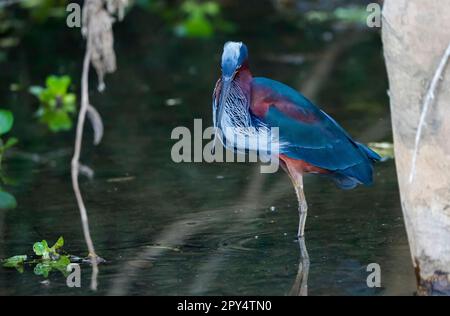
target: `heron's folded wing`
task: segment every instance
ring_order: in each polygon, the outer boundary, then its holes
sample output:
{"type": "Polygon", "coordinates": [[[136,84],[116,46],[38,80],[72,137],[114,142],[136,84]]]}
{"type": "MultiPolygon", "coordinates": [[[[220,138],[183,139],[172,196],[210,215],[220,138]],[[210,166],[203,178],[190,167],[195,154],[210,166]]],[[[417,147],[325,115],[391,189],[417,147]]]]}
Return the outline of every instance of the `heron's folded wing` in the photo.
{"type": "Polygon", "coordinates": [[[281,146],[280,152],[292,158],[303,160],[316,166],[330,170],[343,170],[368,161],[366,157],[361,152],[359,147],[341,131],[341,127],[337,126],[324,115],[313,120],[304,121],[291,117],[284,113],[274,104],[269,107],[263,120],[269,127],[278,127],[281,146]]]}

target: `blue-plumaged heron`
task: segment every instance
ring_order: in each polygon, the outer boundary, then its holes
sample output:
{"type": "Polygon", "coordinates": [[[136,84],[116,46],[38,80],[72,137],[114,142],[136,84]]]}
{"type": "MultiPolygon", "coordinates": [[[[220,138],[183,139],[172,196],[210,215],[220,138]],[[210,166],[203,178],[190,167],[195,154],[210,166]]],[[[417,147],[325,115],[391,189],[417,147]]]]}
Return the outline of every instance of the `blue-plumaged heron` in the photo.
{"type": "MultiPolygon", "coordinates": [[[[303,189],[303,174],[320,174],[331,178],[340,188],[351,189],[360,184],[370,185],[373,180],[373,163],[380,160],[379,155],[364,145],[355,141],[336,121],[293,88],[274,80],[252,76],[249,67],[247,46],[241,42],[227,42],[224,46],[221,63],[222,74],[217,82],[213,95],[213,109],[214,125],[220,133],[219,138],[225,146],[231,149],[246,152],[256,148],[247,148],[250,142],[236,141],[243,137],[258,137],[275,127],[279,130],[279,141],[278,157],[281,165],[290,177],[295,189],[299,205],[299,217],[298,238],[304,246],[304,232],[307,213],[307,205],[303,189]]],[[[303,255],[307,257],[306,248],[303,255]]]]}

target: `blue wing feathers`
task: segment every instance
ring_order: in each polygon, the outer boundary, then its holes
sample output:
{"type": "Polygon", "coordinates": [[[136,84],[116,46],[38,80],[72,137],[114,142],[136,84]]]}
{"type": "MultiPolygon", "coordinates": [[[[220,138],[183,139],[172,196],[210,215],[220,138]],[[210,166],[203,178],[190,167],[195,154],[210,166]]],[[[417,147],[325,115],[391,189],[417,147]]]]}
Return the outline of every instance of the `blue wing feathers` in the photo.
{"type": "Polygon", "coordinates": [[[351,189],[359,183],[372,184],[373,162],[380,160],[379,156],[369,148],[353,140],[350,136],[336,121],[295,90],[281,83],[266,78],[254,78],[255,84],[273,91],[273,99],[280,98],[280,102],[289,102],[303,112],[314,116],[314,120],[305,122],[292,117],[278,108],[276,102],[268,108],[265,117],[261,118],[265,123],[272,127],[279,127],[279,132],[281,145],[280,152],[292,158],[303,160],[318,167],[332,171],[331,175],[338,186],[345,189],[351,189]]]}
{"type": "Polygon", "coordinates": [[[358,181],[343,174],[339,173],[335,173],[332,175],[332,179],[336,184],[337,186],[345,190],[349,190],[355,188],[358,184],[359,183],[358,181]]]}
{"type": "Polygon", "coordinates": [[[369,158],[370,159],[375,162],[381,160],[381,156],[380,156],[375,152],[371,149],[364,145],[359,143],[356,143],[364,152],[369,158]]]}

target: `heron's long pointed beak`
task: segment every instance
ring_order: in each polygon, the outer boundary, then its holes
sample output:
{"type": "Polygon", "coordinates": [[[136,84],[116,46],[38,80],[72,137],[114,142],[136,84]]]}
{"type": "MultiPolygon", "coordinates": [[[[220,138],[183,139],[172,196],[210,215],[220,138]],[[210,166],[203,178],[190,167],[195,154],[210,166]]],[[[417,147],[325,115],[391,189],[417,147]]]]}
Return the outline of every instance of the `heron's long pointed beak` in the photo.
{"type": "MultiPolygon", "coordinates": [[[[233,77],[230,78],[222,77],[222,84],[220,92],[219,103],[218,103],[215,115],[215,128],[216,128],[214,140],[212,148],[212,154],[216,153],[215,152],[215,148],[217,143],[217,138],[222,136],[217,136],[220,131],[223,114],[225,106],[225,103],[227,99],[231,89],[231,85],[233,78],[233,77]]],[[[226,127],[221,126],[224,128],[226,127]]]]}

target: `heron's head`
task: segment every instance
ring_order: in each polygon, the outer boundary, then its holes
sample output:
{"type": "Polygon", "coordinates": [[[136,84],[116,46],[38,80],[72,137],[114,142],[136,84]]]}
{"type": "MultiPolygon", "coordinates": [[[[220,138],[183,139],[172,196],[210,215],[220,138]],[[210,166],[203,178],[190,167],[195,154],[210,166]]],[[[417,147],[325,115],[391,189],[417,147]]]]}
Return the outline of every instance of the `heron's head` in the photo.
{"type": "Polygon", "coordinates": [[[241,67],[246,64],[248,57],[248,50],[245,44],[241,42],[230,42],[225,43],[223,51],[221,64],[222,72],[222,76],[225,81],[232,80],[241,67]]]}

